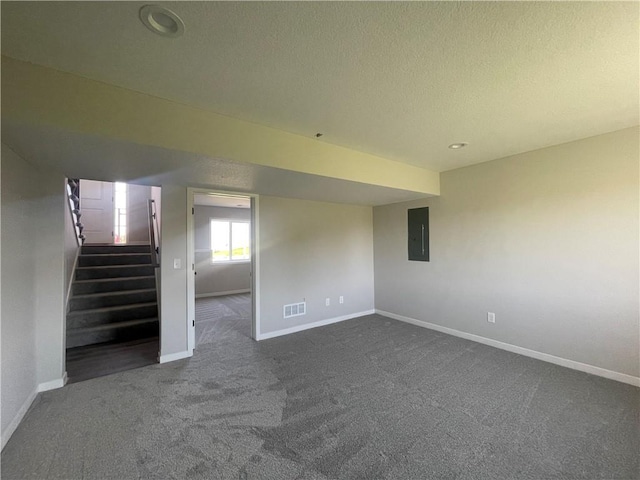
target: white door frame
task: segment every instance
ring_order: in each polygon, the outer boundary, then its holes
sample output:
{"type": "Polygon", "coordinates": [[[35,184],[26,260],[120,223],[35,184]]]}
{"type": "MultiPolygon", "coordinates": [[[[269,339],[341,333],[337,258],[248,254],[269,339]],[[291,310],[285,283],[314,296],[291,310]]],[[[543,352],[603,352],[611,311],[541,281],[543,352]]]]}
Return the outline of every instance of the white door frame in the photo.
{"type": "Polygon", "coordinates": [[[254,340],[259,338],[260,332],[260,265],[259,258],[260,254],[259,241],[259,196],[254,194],[188,187],[187,192],[187,270],[187,327],[188,351],[192,354],[195,347],[195,279],[194,270],[195,266],[194,225],[194,218],[193,211],[195,194],[215,194],[250,198],[251,204],[251,287],[252,309],[252,336],[254,340]]]}

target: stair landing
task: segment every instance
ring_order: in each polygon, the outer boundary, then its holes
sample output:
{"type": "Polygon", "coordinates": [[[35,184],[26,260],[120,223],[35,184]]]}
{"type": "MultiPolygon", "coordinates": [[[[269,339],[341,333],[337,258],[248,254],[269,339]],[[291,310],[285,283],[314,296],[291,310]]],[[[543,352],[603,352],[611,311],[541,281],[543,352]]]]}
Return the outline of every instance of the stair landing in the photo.
{"type": "Polygon", "coordinates": [[[66,370],[68,377],[68,383],[73,383],[146,366],[157,363],[159,339],[155,336],[154,338],[129,341],[108,343],[72,348],[67,350],[66,370]]]}

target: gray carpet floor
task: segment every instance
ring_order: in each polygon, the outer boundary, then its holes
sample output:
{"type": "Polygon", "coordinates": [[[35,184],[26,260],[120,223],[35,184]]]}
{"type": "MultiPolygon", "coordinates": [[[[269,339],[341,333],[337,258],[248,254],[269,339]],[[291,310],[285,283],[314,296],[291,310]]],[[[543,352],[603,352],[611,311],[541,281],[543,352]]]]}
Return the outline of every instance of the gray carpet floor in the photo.
{"type": "Polygon", "coordinates": [[[252,315],[251,294],[240,294],[196,299],[195,311],[196,331],[195,335],[196,341],[196,347],[213,342],[217,339],[230,337],[231,333],[251,338],[252,315]]]}
{"type": "Polygon", "coordinates": [[[199,345],[193,358],[162,365],[154,365],[66,386],[40,395],[2,453],[2,478],[137,479],[377,479],[639,479],[638,454],[640,450],[638,424],[639,389],[374,315],[257,343],[249,338],[246,311],[228,299],[208,308],[226,312],[226,316],[202,322],[197,330],[199,345]]]}

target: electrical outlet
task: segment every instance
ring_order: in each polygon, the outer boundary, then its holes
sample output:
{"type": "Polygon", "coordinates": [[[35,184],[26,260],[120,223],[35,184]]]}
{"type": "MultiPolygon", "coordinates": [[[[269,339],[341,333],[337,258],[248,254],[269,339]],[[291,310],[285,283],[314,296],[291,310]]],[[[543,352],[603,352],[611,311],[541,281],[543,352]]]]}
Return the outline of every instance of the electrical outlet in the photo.
{"type": "Polygon", "coordinates": [[[495,313],[493,312],[488,312],[487,315],[487,321],[490,323],[495,323],[496,321],[495,317],[495,313]]]}
{"type": "Polygon", "coordinates": [[[326,306],[330,306],[330,298],[326,298],[325,302],[326,306]]]}
{"type": "Polygon", "coordinates": [[[344,298],[345,297],[341,296],[339,298],[339,303],[342,304],[344,303],[344,298]]]}

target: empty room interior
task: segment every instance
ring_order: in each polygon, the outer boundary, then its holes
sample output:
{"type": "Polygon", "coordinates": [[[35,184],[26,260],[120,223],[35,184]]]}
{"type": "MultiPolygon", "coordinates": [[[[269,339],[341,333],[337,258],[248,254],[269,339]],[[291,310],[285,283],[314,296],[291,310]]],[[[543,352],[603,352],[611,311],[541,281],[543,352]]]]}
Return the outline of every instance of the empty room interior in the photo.
{"type": "Polygon", "coordinates": [[[1,473],[3,479],[504,479],[640,479],[640,2],[61,2],[2,1],[1,8],[1,473]]]}

